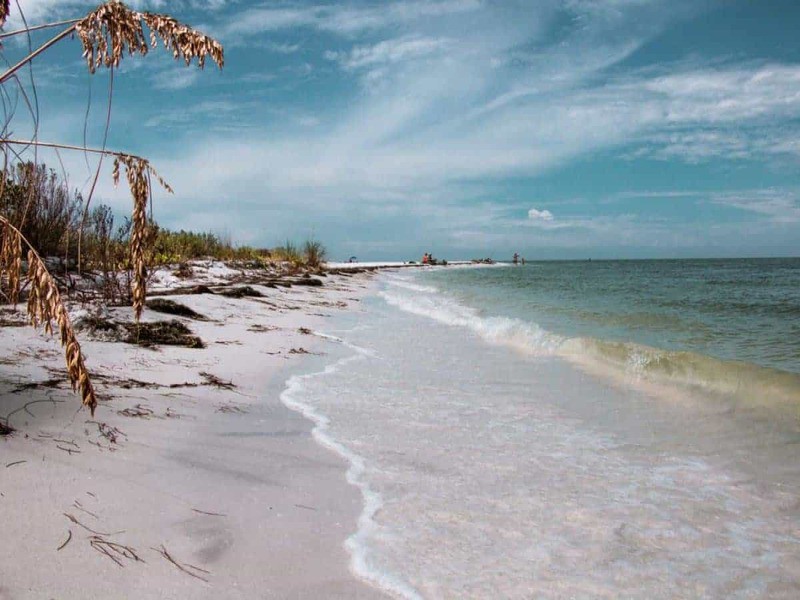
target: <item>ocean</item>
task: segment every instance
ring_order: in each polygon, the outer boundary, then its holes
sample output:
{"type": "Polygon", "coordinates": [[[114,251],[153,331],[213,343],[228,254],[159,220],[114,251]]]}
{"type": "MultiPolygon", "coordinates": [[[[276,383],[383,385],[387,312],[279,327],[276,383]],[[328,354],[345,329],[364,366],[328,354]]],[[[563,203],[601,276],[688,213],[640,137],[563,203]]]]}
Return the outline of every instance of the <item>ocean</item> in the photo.
{"type": "Polygon", "coordinates": [[[347,541],[355,573],[401,598],[800,598],[800,259],[538,262],[517,266],[405,269],[381,273],[358,311],[331,320],[327,332],[341,348],[311,373],[293,376],[281,398],[316,422],[315,438],[349,460],[348,479],[364,493],[364,509],[355,532],[347,541]]]}

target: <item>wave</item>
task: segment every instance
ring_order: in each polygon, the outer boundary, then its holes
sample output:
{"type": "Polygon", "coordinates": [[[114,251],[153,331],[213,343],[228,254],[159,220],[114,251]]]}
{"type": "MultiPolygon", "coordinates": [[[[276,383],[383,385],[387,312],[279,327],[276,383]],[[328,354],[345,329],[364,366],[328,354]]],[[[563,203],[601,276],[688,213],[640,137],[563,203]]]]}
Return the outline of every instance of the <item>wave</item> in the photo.
{"type": "Polygon", "coordinates": [[[728,400],[733,400],[737,409],[760,408],[783,413],[788,410],[795,419],[800,415],[800,375],[741,361],[725,360],[689,351],[671,351],[628,342],[621,342],[588,338],[571,338],[560,347],[560,354],[564,357],[583,364],[589,361],[609,369],[616,374],[623,374],[629,379],[690,388],[728,400]]]}
{"type": "Polygon", "coordinates": [[[304,400],[305,384],[310,379],[331,374],[345,367],[351,363],[373,355],[369,350],[350,344],[338,337],[317,332],[316,334],[331,341],[339,342],[354,353],[326,367],[322,371],[310,374],[293,376],[287,381],[285,390],[280,394],[280,399],[286,407],[301,414],[315,424],[311,434],[320,445],[333,451],[346,460],[349,466],[346,475],[348,483],[358,488],[362,494],[363,508],[358,520],[358,529],[346,540],[345,545],[351,557],[350,567],[354,574],[399,597],[411,600],[420,600],[421,596],[412,586],[399,577],[374,567],[369,561],[367,540],[374,535],[379,527],[373,518],[383,505],[381,495],[370,487],[365,476],[366,467],[364,458],[334,438],[329,432],[329,418],[304,400]]]}
{"type": "Polygon", "coordinates": [[[489,342],[509,346],[529,354],[544,355],[553,354],[566,338],[546,331],[534,323],[525,322],[517,319],[502,317],[483,317],[478,310],[457,303],[440,294],[432,295],[407,295],[386,290],[378,293],[389,304],[410,313],[431,318],[448,325],[465,327],[489,342]]]}
{"type": "Polygon", "coordinates": [[[634,343],[583,337],[566,337],[547,331],[535,323],[513,318],[486,316],[479,310],[459,303],[440,293],[407,294],[398,286],[378,292],[388,304],[410,313],[430,318],[448,325],[466,328],[487,342],[505,346],[529,355],[540,356],[556,356],[615,379],[624,378],[627,382],[664,384],[689,389],[735,401],[735,408],[766,408],[779,411],[785,417],[787,410],[796,423],[800,412],[800,374],[774,369],[740,361],[725,360],[689,351],[674,351],[634,343]]]}

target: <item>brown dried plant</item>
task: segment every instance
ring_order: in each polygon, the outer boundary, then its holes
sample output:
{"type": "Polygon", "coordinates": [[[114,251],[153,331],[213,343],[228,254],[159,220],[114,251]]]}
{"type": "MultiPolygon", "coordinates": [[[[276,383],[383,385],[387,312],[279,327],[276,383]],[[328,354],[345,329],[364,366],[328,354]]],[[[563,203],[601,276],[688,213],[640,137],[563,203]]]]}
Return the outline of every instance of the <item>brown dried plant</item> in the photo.
{"type": "Polygon", "coordinates": [[[132,54],[148,54],[148,44],[144,32],[143,23],[148,26],[150,47],[156,48],[159,36],[165,48],[172,51],[174,58],[182,58],[188,66],[193,58],[197,58],[198,66],[202,68],[208,55],[221,68],[224,63],[223,47],[217,41],[180,23],[169,16],[147,12],[141,13],[130,9],[121,2],[112,1],[102,5],[74,25],[82,43],[89,70],[93,73],[98,66],[116,67],[125,53],[132,54]]]}
{"type": "Polygon", "coordinates": [[[57,324],[60,335],[61,344],[65,349],[65,355],[68,377],[74,391],[80,390],[82,402],[94,414],[97,400],[79,344],[75,336],[67,311],[56,284],[41,258],[19,230],[0,214],[0,223],[3,232],[2,249],[0,253],[0,270],[7,273],[10,281],[15,277],[17,293],[21,268],[21,248],[23,244],[28,247],[27,259],[28,263],[27,277],[30,285],[28,290],[27,311],[32,325],[36,328],[42,326],[47,333],[53,335],[53,320],[57,324]]]}
{"type": "Polygon", "coordinates": [[[0,26],[4,24],[8,16],[9,12],[10,4],[10,0],[2,0],[0,3],[0,26]]]}
{"type": "MultiPolygon", "coordinates": [[[[159,37],[165,48],[189,66],[194,58],[201,69],[209,56],[221,69],[224,63],[223,48],[217,41],[165,15],[134,11],[121,2],[113,0],[101,5],[82,19],[60,23],[71,23],[67,28],[0,75],[0,85],[11,79],[20,68],[61,40],[77,32],[90,73],[94,73],[98,66],[117,67],[125,53],[146,55],[150,47],[156,48],[159,37]],[[149,31],[145,38],[145,25],[149,31]]],[[[65,351],[68,376],[74,391],[80,389],[83,404],[93,413],[97,402],[83,356],[55,281],[36,250],[4,215],[0,215],[0,292],[10,304],[18,301],[22,268],[22,246],[27,246],[29,290],[27,312],[34,327],[42,325],[47,332],[53,333],[52,321],[56,322],[65,351]]],[[[134,270],[133,305],[136,322],[140,319],[146,297],[146,254],[150,224],[147,214],[147,205],[152,195],[151,176],[155,178],[169,193],[173,191],[144,158],[124,153],[34,140],[16,140],[0,137],[0,146],[5,151],[8,145],[43,147],[91,152],[114,157],[113,176],[115,186],[119,179],[120,165],[124,165],[133,200],[131,239],[131,262],[134,270]]],[[[9,0],[0,0],[0,26],[9,15],[9,0]]],[[[56,23],[36,28],[60,25],[56,23]]]]}
{"type": "Polygon", "coordinates": [[[7,280],[6,290],[8,291],[7,298],[10,303],[14,304],[18,301],[20,285],[21,259],[22,251],[21,238],[14,233],[14,229],[8,221],[2,220],[2,238],[0,241],[0,290],[2,287],[2,280],[4,276],[7,280]]]}
{"type": "Polygon", "coordinates": [[[136,321],[139,321],[146,299],[147,263],[145,256],[145,251],[148,229],[147,204],[151,197],[150,175],[155,176],[159,182],[168,192],[172,192],[171,188],[158,174],[146,160],[139,157],[128,155],[117,155],[114,161],[112,174],[115,186],[119,180],[120,163],[125,166],[127,179],[134,202],[132,214],[132,224],[130,237],[131,259],[134,276],[132,291],[132,301],[136,321]]]}

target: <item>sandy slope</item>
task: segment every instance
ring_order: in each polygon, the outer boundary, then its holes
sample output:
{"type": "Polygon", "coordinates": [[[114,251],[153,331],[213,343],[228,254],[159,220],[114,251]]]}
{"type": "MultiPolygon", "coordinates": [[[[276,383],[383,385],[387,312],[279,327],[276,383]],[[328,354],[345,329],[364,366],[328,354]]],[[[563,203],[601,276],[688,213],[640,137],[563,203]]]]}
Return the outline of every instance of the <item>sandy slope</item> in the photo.
{"type": "MultiPolygon", "coordinates": [[[[334,343],[298,330],[323,328],[325,315],[355,305],[368,274],[326,277],[324,287],[271,288],[255,286],[265,297],[234,299],[209,294],[170,296],[209,318],[208,322],[180,318],[208,344],[204,350],[163,346],[155,351],[124,343],[92,340],[87,332],[80,335],[100,395],[104,397],[93,420],[63,382],[63,357],[55,341],[26,327],[0,328],[0,413],[18,431],[0,440],[0,598],[377,598],[380,593],[353,578],[342,543],[353,530],[362,503],[357,491],[345,483],[343,460],[312,442],[309,422],[284,407],[278,397],[286,377],[285,367],[306,359],[297,351],[329,352],[334,343]],[[213,377],[236,387],[227,390],[213,384],[213,377]],[[56,387],[26,385],[51,381],[56,387]]],[[[207,282],[225,280],[230,274],[218,265],[200,271],[207,282]]],[[[130,309],[114,309],[109,316],[130,319],[130,309]]],[[[147,310],[144,321],[174,318],[147,310]]],[[[179,283],[166,275],[159,283],[167,287],[179,283]]]]}

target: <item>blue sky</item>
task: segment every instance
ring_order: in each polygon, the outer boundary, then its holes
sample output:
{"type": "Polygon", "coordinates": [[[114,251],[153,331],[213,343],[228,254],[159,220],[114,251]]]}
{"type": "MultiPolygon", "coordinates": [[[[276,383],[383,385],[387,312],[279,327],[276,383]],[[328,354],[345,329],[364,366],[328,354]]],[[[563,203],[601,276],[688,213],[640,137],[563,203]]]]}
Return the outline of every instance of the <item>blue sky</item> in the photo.
{"type": "MultiPolygon", "coordinates": [[[[800,255],[800,46],[795,35],[800,24],[800,2],[793,0],[468,0],[304,1],[191,0],[129,3],[134,7],[166,12],[218,38],[226,48],[225,70],[186,68],[162,52],[126,58],[115,76],[110,147],[145,155],[173,186],[176,195],[156,194],[155,215],[164,226],[226,233],[242,244],[269,245],[313,236],[327,244],[334,258],[417,258],[424,250],[448,258],[484,256],[506,258],[515,251],[532,258],[737,256],[800,255]]],[[[87,75],[77,40],[67,40],[33,64],[40,106],[40,138],[76,143],[102,144],[108,74],[87,75]]],[[[29,24],[82,15],[94,3],[66,0],[21,0],[29,24]]],[[[85,156],[61,156],[73,186],[86,189],[90,173],[85,156]]],[[[95,198],[123,211],[130,205],[125,190],[113,190],[107,168],[95,198]]],[[[5,45],[9,60],[24,50],[16,41],[5,45]]],[[[19,111],[17,134],[25,133],[24,112],[19,111]]],[[[57,158],[43,153],[40,158],[57,165],[57,158]]],[[[18,16],[5,29],[19,26],[18,16]]]]}

